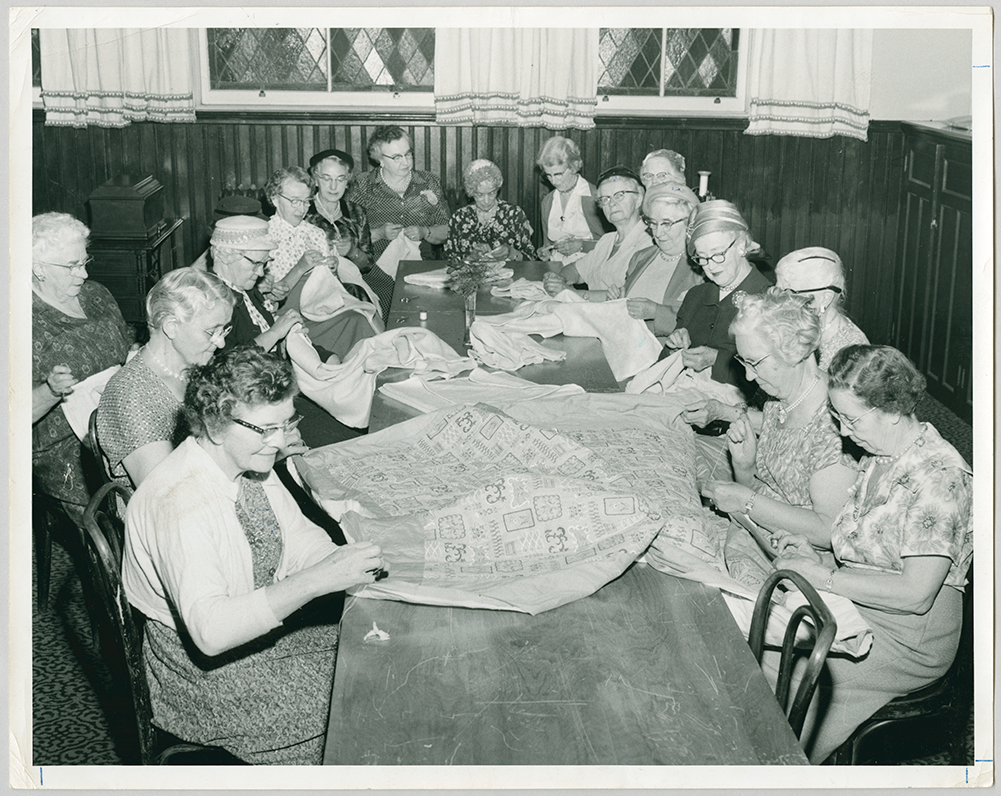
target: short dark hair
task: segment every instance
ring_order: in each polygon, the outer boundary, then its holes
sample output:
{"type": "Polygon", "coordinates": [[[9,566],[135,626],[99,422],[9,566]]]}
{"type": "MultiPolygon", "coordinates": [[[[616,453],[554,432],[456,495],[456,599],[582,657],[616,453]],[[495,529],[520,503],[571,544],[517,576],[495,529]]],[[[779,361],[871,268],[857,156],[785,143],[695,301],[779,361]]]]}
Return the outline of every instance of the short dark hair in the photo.
{"type": "Polygon", "coordinates": [[[231,421],[234,407],[239,403],[254,406],[276,404],[296,395],[298,389],[290,363],[280,355],[266,352],[254,344],[247,344],[220,351],[205,365],[192,367],[188,372],[189,377],[184,400],[184,413],[193,435],[199,438],[224,427],[231,421]]]}
{"type": "Polygon", "coordinates": [[[372,161],[377,162],[382,145],[389,144],[401,139],[405,139],[412,144],[410,137],[402,127],[395,125],[390,125],[377,128],[368,140],[367,149],[369,157],[372,161]]]}
{"type": "Polygon", "coordinates": [[[849,345],[835,354],[829,367],[829,390],[837,389],[850,391],[867,405],[890,414],[911,415],[924,394],[927,380],[903,353],[893,347],[882,345],[849,345]]]}

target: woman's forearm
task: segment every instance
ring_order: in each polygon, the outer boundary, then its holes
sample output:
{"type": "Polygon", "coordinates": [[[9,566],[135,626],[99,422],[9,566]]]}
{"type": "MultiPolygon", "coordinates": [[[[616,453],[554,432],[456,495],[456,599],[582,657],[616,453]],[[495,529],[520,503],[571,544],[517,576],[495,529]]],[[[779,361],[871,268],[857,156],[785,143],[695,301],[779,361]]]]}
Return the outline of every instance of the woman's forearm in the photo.
{"type": "Polygon", "coordinates": [[[755,494],[751,511],[747,516],[760,526],[774,532],[782,531],[805,536],[813,546],[822,549],[831,549],[831,527],[834,518],[803,507],[796,507],[760,494],[755,494]]]}
{"type": "Polygon", "coordinates": [[[37,422],[46,415],[57,405],[61,402],[62,398],[54,393],[49,387],[47,381],[33,388],[32,395],[32,424],[37,422]]]}
{"type": "Polygon", "coordinates": [[[254,340],[257,346],[268,352],[272,351],[275,347],[285,336],[273,325],[270,329],[258,335],[254,340]]]}
{"type": "Polygon", "coordinates": [[[835,593],[848,598],[858,604],[890,613],[923,615],[930,610],[948,574],[952,561],[944,556],[917,556],[905,558],[902,572],[897,574],[845,567],[835,570],[830,588],[835,593]]]}
{"type": "Polygon", "coordinates": [[[435,245],[442,244],[448,236],[448,224],[446,224],[427,227],[428,231],[424,239],[430,243],[435,245]]]}

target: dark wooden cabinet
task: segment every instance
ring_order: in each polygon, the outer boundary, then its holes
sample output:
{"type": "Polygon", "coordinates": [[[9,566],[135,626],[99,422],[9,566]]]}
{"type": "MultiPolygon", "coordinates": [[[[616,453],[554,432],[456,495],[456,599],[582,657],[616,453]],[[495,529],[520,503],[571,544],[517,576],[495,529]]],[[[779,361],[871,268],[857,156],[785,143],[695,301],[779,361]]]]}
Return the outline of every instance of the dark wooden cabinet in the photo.
{"type": "Polygon", "coordinates": [[[115,298],[127,322],[141,322],[145,320],[145,299],[149,290],[163,274],[173,269],[177,260],[175,232],[182,226],[183,218],[166,221],[166,226],[156,235],[144,240],[132,238],[92,238],[88,246],[88,254],[94,258],[88,268],[89,276],[107,287],[115,298]]]}
{"type": "Polygon", "coordinates": [[[906,140],[905,178],[898,255],[893,338],[897,347],[910,357],[928,379],[928,391],[967,421],[972,421],[972,345],[973,341],[972,238],[972,162],[970,137],[958,132],[930,126],[903,124],[906,140]]]}

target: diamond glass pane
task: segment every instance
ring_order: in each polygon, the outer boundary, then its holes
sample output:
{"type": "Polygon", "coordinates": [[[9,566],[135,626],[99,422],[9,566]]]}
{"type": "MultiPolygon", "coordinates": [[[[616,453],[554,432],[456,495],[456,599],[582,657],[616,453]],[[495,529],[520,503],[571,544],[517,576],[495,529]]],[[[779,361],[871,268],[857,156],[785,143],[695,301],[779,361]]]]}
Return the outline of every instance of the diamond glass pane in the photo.
{"type": "Polygon", "coordinates": [[[207,30],[210,68],[210,84],[213,89],[256,89],[325,91],[327,87],[327,63],[325,30],[312,28],[283,28],[277,29],[248,28],[244,29],[211,29],[207,30]]]}
{"type": "Polygon", "coordinates": [[[32,86],[41,88],[41,67],[40,44],[40,34],[38,29],[31,29],[31,49],[32,71],[32,86]]]}
{"type": "Polygon", "coordinates": [[[400,29],[331,29],[331,59],[334,91],[362,90],[411,91],[432,91],[434,82],[434,29],[406,28],[400,29]]]}
{"type": "Polygon", "coordinates": [[[657,95],[662,72],[665,96],[736,96],[738,37],[737,29],[664,29],[663,63],[661,57],[661,29],[619,29],[601,28],[599,35],[599,54],[601,69],[598,86],[602,94],[657,95]]]}

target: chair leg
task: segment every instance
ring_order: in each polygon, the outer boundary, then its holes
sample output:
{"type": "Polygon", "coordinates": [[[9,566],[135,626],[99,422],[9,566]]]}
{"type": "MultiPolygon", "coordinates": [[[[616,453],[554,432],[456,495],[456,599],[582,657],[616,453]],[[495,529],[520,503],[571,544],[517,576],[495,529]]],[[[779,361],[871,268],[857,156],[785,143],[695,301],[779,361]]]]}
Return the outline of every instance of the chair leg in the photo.
{"type": "Polygon", "coordinates": [[[35,549],[37,588],[37,601],[39,609],[43,610],[47,609],[51,572],[52,528],[51,527],[52,519],[48,510],[36,496],[34,506],[32,527],[35,549]]]}

